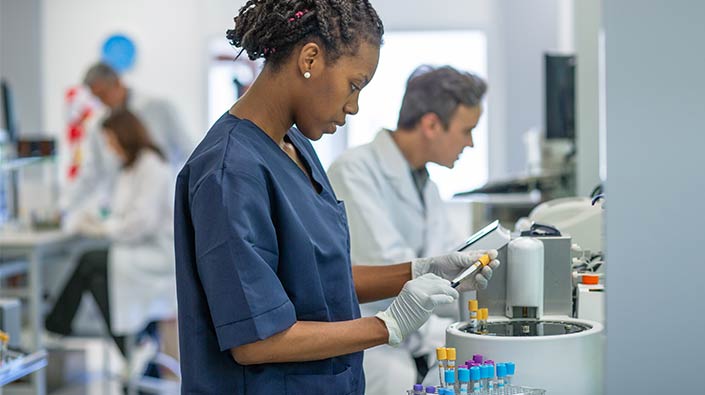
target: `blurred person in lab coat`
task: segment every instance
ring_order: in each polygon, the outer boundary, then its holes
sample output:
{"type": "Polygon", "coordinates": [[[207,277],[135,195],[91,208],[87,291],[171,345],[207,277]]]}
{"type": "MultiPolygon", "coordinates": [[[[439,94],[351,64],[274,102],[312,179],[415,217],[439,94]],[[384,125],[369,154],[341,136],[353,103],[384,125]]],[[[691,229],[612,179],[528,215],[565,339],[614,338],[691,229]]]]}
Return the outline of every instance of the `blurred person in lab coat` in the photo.
{"type": "Polygon", "coordinates": [[[84,206],[101,206],[110,194],[121,165],[110,153],[105,134],[101,132],[99,123],[112,113],[127,109],[136,115],[144,124],[153,143],[164,155],[171,168],[172,179],[184,163],[196,144],[196,140],[185,131],[173,105],[165,99],[147,96],[125,85],[115,70],[105,63],[97,63],[88,69],[83,82],[105,107],[92,118],[98,123],[89,128],[83,146],[84,157],[77,178],[62,197],[61,206],[66,213],[64,226],[68,231],[73,231],[79,219],[75,214],[80,212],[84,206]]]}
{"type": "MultiPolygon", "coordinates": [[[[84,292],[90,292],[95,299],[109,331],[124,356],[126,351],[125,336],[137,334],[153,321],[173,320],[176,316],[176,301],[173,236],[172,173],[163,153],[151,140],[146,129],[135,115],[126,110],[115,110],[103,123],[103,136],[109,149],[121,165],[114,188],[109,216],[103,220],[96,211],[82,210],[76,225],[79,233],[91,237],[107,238],[111,243],[109,249],[86,252],[80,259],[77,267],[64,287],[46,321],[46,328],[51,332],[63,335],[71,334],[71,326],[84,292]]],[[[156,348],[152,341],[148,346],[156,348]]]]}
{"type": "MultiPolygon", "coordinates": [[[[426,166],[430,161],[451,169],[466,147],[473,147],[472,131],[476,127],[482,112],[482,99],[486,91],[486,83],[475,75],[459,71],[447,66],[434,69],[423,65],[410,76],[402,103],[396,131],[382,129],[371,143],[349,150],[333,163],[327,173],[335,192],[345,203],[350,225],[352,262],[385,265],[421,257],[433,256],[450,252],[461,241],[454,239],[450,223],[437,187],[430,178],[426,166]]],[[[395,349],[384,345],[366,351],[364,363],[368,395],[399,393],[416,382],[417,372],[423,375],[429,366],[435,366],[433,349],[444,344],[445,328],[454,320],[432,316],[427,323],[401,347],[395,349]],[[391,368],[396,370],[393,375],[388,374],[391,368]]],[[[360,306],[364,315],[373,315],[390,301],[381,301],[360,306]]],[[[477,283],[482,288],[487,285],[477,283]]]]}

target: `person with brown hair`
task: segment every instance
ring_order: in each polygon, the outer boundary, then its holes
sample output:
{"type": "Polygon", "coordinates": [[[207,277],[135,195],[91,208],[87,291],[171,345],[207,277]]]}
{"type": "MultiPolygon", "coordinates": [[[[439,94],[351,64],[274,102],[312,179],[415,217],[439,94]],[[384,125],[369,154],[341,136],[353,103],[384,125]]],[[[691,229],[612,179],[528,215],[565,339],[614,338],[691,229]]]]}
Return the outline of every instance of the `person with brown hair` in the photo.
{"type": "Polygon", "coordinates": [[[127,109],[114,112],[102,123],[104,136],[110,149],[119,160],[121,166],[107,218],[101,218],[98,213],[84,212],[78,224],[78,232],[89,237],[107,238],[111,243],[108,249],[89,251],[81,257],[77,267],[64,287],[46,321],[46,328],[51,332],[66,335],[71,334],[71,326],[84,292],[90,292],[95,299],[109,331],[124,356],[126,350],[125,336],[140,333],[150,322],[172,319],[176,316],[176,305],[172,219],[173,215],[171,171],[160,150],[154,145],[141,121],[127,109]]]}

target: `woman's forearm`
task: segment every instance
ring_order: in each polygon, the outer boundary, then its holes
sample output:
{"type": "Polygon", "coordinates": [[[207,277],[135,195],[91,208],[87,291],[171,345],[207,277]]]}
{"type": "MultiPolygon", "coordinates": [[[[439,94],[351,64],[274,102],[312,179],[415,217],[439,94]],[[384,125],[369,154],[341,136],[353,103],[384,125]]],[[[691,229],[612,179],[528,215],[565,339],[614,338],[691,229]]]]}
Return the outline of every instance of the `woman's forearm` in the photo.
{"type": "Polygon", "coordinates": [[[248,365],[268,363],[299,362],[319,360],[361,351],[368,348],[387,343],[389,334],[383,321],[375,317],[367,317],[354,320],[337,322],[322,322],[298,321],[290,328],[267,339],[244,345],[231,349],[231,355],[240,365],[248,365]]]}
{"type": "Polygon", "coordinates": [[[353,265],[352,270],[356,293],[360,303],[364,303],[397,296],[405,283],[411,279],[411,267],[410,263],[404,263],[395,265],[375,266],[353,265]]]}

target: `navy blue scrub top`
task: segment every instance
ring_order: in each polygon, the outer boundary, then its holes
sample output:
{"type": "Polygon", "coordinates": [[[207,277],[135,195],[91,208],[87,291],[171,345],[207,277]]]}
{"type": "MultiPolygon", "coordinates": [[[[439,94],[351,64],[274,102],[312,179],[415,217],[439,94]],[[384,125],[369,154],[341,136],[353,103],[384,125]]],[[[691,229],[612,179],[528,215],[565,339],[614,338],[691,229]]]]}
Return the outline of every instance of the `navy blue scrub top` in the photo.
{"type": "Polygon", "coordinates": [[[364,394],[361,352],[313,362],[279,363],[243,366],[235,362],[230,353],[231,348],[265,339],[290,327],[298,320],[332,322],[360,318],[359,306],[352,280],[348,224],[343,204],[336,199],[326,175],[310,142],[295,127],[288,131],[287,136],[310,172],[320,193],[315,190],[309,178],[273,140],[254,124],[226,113],[215,123],[184,166],[177,179],[175,210],[175,237],[182,394],[364,394]]]}

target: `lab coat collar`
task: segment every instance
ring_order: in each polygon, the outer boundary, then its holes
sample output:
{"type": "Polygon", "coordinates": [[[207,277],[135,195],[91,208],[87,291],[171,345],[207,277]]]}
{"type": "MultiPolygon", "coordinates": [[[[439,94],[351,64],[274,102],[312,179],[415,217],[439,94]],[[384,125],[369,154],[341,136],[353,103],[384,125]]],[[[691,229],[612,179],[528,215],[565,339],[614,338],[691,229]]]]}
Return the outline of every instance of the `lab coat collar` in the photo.
{"type": "Polygon", "coordinates": [[[396,144],[391,135],[391,131],[384,129],[377,134],[371,145],[380,165],[381,170],[384,175],[395,187],[395,189],[401,198],[413,205],[420,212],[424,212],[424,207],[415,186],[411,173],[411,167],[396,144]]]}

